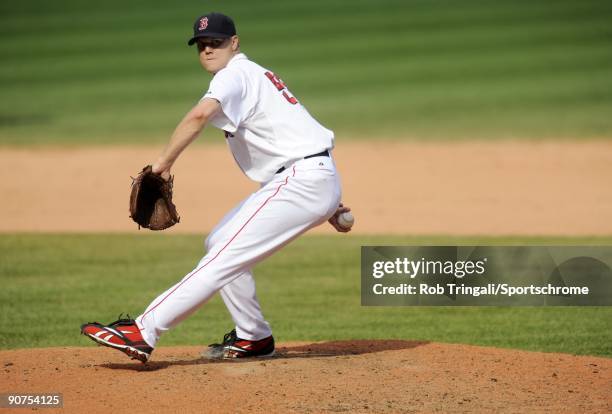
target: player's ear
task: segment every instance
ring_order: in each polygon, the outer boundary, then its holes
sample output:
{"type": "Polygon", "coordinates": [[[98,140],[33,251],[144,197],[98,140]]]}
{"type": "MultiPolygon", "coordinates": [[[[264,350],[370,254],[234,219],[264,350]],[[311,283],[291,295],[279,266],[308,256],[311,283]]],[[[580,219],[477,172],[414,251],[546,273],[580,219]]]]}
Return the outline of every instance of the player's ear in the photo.
{"type": "Polygon", "coordinates": [[[236,35],[235,35],[231,37],[231,45],[232,51],[236,51],[239,50],[240,46],[240,41],[238,36],[236,35]]]}

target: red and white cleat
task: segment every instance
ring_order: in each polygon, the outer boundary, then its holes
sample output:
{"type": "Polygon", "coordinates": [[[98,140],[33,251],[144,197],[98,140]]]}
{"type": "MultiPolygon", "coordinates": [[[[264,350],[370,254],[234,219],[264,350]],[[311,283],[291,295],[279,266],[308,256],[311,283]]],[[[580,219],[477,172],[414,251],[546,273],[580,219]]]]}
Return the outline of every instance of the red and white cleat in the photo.
{"type": "Polygon", "coordinates": [[[121,314],[118,320],[107,325],[104,325],[97,322],[86,323],[81,326],[81,333],[101,345],[110,347],[118,350],[126,354],[133,359],[136,359],[144,363],[148,361],[153,350],[144,340],[136,323],[133,319],[128,318],[121,319],[121,314]]]}
{"type": "Polygon", "coordinates": [[[202,356],[209,359],[230,359],[256,357],[272,357],[275,352],[275,345],[273,336],[254,341],[238,338],[235,329],[225,335],[222,344],[212,344],[202,352],[202,356]]]}

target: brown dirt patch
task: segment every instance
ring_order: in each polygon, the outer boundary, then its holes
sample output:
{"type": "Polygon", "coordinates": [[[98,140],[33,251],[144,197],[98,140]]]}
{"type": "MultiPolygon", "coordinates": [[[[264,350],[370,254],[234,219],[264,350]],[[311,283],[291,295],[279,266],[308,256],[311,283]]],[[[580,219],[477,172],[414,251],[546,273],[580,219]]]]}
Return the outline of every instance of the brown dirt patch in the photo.
{"type": "MultiPolygon", "coordinates": [[[[343,180],[345,202],[353,207],[356,218],[355,234],[532,235],[612,235],[612,196],[609,186],[612,181],[612,141],[556,142],[551,141],[439,142],[340,142],[335,154],[343,180]]],[[[0,148],[0,193],[5,196],[0,204],[0,232],[136,232],[136,227],[128,217],[129,176],[136,174],[141,166],[156,158],[160,148],[103,147],[98,148],[46,149],[0,148]]],[[[188,149],[176,166],[176,200],[183,221],[168,232],[206,233],[235,204],[257,187],[240,173],[226,147],[221,145],[200,145],[188,149]]],[[[314,231],[332,232],[331,226],[323,226],[314,231]]]]}
{"type": "Polygon", "coordinates": [[[281,413],[358,412],[362,413],[433,412],[609,412],[612,408],[612,360],[596,357],[508,350],[474,346],[391,340],[387,341],[350,341],[281,345],[277,358],[244,362],[212,362],[198,358],[199,347],[163,347],[156,350],[153,360],[146,365],[129,361],[122,353],[106,348],[55,348],[0,351],[0,367],[3,371],[0,382],[1,392],[40,393],[62,392],[65,412],[218,412],[281,413]]]}

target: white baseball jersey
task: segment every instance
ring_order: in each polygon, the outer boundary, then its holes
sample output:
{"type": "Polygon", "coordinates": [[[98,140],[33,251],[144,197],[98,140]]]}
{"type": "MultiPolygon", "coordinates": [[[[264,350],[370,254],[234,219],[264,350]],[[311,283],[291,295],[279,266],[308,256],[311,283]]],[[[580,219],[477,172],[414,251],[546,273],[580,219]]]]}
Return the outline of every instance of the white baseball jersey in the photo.
{"type": "Polygon", "coordinates": [[[236,161],[244,173],[253,180],[262,183],[270,180],[280,167],[287,166],[306,156],[333,148],[334,134],[315,120],[291,93],[280,79],[270,71],[251,61],[242,52],[231,59],[227,66],[215,74],[204,97],[216,99],[221,105],[222,111],[210,120],[213,125],[225,131],[226,139],[236,161]]]}

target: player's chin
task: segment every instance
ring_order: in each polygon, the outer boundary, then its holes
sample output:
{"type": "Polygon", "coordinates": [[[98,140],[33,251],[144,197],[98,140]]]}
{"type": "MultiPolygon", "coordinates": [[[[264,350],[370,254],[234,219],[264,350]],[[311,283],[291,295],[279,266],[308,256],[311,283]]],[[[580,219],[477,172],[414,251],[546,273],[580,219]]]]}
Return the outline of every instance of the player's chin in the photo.
{"type": "Polygon", "coordinates": [[[217,66],[216,64],[210,61],[201,61],[201,65],[206,71],[210,73],[214,73],[218,71],[217,66]]]}

